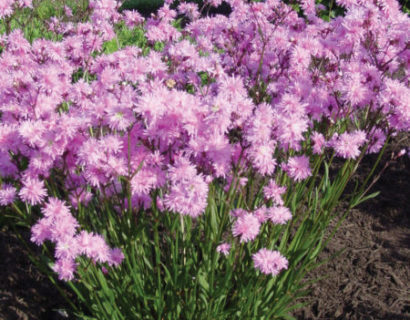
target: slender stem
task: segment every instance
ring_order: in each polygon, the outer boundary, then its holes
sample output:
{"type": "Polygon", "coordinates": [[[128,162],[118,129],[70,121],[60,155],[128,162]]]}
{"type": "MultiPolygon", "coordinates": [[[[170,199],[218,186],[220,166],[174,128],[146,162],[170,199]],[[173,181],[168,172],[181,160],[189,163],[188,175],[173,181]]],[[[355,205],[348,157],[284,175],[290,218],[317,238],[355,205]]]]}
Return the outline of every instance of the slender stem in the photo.
{"type": "Polygon", "coordinates": [[[185,239],[185,233],[184,222],[184,218],[180,213],[179,217],[180,217],[181,230],[182,234],[183,246],[183,264],[185,267],[186,261],[186,256],[185,239]]]}
{"type": "MultiPolygon", "coordinates": [[[[162,289],[161,268],[161,250],[159,240],[159,229],[158,231],[159,223],[159,218],[158,211],[155,207],[154,212],[154,231],[155,253],[156,270],[157,274],[157,288],[159,297],[157,298],[161,301],[161,305],[162,305],[162,289]]],[[[161,310],[158,310],[158,319],[160,320],[162,315],[162,306],[161,306],[161,310]]]]}
{"type": "Polygon", "coordinates": [[[390,140],[390,136],[388,137],[387,137],[384,145],[383,146],[382,150],[380,151],[376,161],[375,162],[370,172],[367,176],[360,189],[359,194],[363,192],[363,190],[366,186],[373,175],[376,169],[380,162],[382,157],[385,152],[387,146],[390,140]]]}

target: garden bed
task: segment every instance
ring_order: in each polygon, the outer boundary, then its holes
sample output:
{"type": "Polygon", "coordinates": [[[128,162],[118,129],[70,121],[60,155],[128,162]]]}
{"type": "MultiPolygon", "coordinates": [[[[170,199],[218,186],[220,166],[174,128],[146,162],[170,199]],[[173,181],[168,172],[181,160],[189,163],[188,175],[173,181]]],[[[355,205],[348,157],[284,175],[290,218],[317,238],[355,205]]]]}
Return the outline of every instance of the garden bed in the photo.
{"type": "MultiPolygon", "coordinates": [[[[410,160],[406,157],[402,157],[391,165],[373,188],[382,192],[378,197],[354,209],[344,222],[327,248],[320,256],[323,260],[346,248],[340,255],[311,274],[310,278],[327,277],[312,286],[312,294],[308,300],[309,306],[299,311],[297,315],[299,319],[410,319],[410,302],[408,298],[410,277],[410,245],[409,222],[410,202],[406,191],[410,190],[410,160]]],[[[1,230],[0,235],[0,249],[3,257],[0,261],[0,319],[10,320],[15,319],[46,320],[48,319],[65,319],[57,310],[66,307],[64,301],[53,286],[29,261],[24,247],[10,230],[1,230]]],[[[368,158],[369,163],[374,159],[368,158]]]]}
{"type": "MultiPolygon", "coordinates": [[[[0,10],[1,85],[0,90],[0,206],[0,319],[183,319],[244,320],[298,319],[409,319],[408,279],[409,275],[408,195],[410,174],[408,134],[410,130],[408,67],[410,20],[395,1],[362,2],[335,1],[344,8],[341,17],[332,2],[317,7],[314,0],[288,4],[276,1],[228,1],[233,12],[228,16],[216,16],[184,1],[173,11],[168,2],[146,20],[139,12],[121,11],[115,0],[80,2],[71,8],[50,0],[36,2],[8,0],[0,10]],[[50,19],[53,11],[59,18],[50,19]]],[[[222,1],[213,0],[207,4],[217,7],[222,1]]]]}

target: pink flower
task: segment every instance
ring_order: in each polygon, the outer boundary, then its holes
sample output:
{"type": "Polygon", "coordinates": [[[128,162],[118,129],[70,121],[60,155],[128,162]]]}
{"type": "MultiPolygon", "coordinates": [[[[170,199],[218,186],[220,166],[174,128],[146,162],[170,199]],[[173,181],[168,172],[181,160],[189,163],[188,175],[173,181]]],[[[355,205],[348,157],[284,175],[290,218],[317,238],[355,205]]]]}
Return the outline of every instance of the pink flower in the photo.
{"type": "Polygon", "coordinates": [[[39,220],[38,220],[36,224],[31,228],[31,236],[30,240],[38,245],[39,245],[43,244],[45,240],[51,240],[52,235],[51,230],[53,221],[49,218],[43,218],[39,220]]]}
{"type": "Polygon", "coordinates": [[[368,153],[376,153],[380,151],[384,144],[386,139],[386,136],[382,130],[378,128],[376,128],[370,133],[369,144],[369,148],[367,152],[368,153]]]}
{"type": "Polygon", "coordinates": [[[133,194],[139,194],[137,195],[145,194],[149,194],[150,190],[154,188],[162,186],[164,182],[165,178],[164,178],[161,170],[154,168],[147,168],[143,167],[134,176],[131,181],[131,189],[133,194]]]}
{"type": "Polygon", "coordinates": [[[198,175],[190,179],[184,180],[177,183],[171,187],[170,193],[165,196],[164,201],[165,206],[170,210],[183,215],[188,215],[194,218],[198,217],[200,215],[204,212],[207,205],[208,190],[208,186],[201,175],[198,175]]]}
{"type": "Polygon", "coordinates": [[[265,222],[268,218],[268,216],[266,214],[266,206],[263,206],[253,211],[253,214],[258,220],[261,224],[265,222]]]}
{"type": "Polygon", "coordinates": [[[198,10],[198,5],[195,3],[187,3],[183,2],[179,4],[178,9],[178,10],[180,14],[185,14],[190,20],[194,20],[197,19],[200,15],[199,11],[198,10]]]}
{"type": "Polygon", "coordinates": [[[281,255],[279,251],[274,251],[264,248],[255,253],[252,257],[254,262],[255,268],[260,270],[263,274],[270,274],[275,277],[281,270],[288,268],[288,262],[286,258],[281,255]]]}
{"type": "Polygon", "coordinates": [[[75,259],[65,258],[60,258],[62,259],[58,259],[53,267],[53,270],[57,273],[60,280],[69,281],[73,280],[74,278],[74,273],[76,270],[76,266],[77,266],[74,260],[75,259]]]}
{"type": "Polygon", "coordinates": [[[351,7],[357,4],[358,1],[356,0],[336,0],[336,3],[341,6],[343,6],[347,8],[351,7]]]}
{"type": "Polygon", "coordinates": [[[68,17],[72,17],[73,15],[73,13],[70,7],[66,6],[64,6],[64,11],[66,16],[68,17]]]}
{"type": "Polygon", "coordinates": [[[124,258],[124,255],[120,248],[115,248],[110,251],[110,258],[108,262],[108,264],[112,266],[116,266],[120,265],[124,258]]]}
{"type": "Polygon", "coordinates": [[[284,114],[279,119],[278,128],[277,132],[278,140],[285,149],[292,148],[296,150],[300,150],[300,141],[305,140],[303,135],[307,128],[307,117],[298,117],[294,115],[290,115],[284,114]]]}
{"type": "Polygon", "coordinates": [[[77,256],[79,252],[79,248],[78,243],[76,238],[72,237],[66,237],[57,240],[55,250],[55,254],[54,254],[57,259],[72,259],[74,260],[77,256]]]}
{"type": "Polygon", "coordinates": [[[205,2],[209,3],[209,5],[216,7],[218,7],[220,4],[221,6],[222,0],[208,0],[205,2]]]}
{"type": "Polygon", "coordinates": [[[127,10],[124,15],[125,15],[124,19],[127,27],[132,28],[137,26],[143,23],[144,19],[139,13],[138,11],[132,10],[127,10]]]}
{"type": "Polygon", "coordinates": [[[260,223],[257,217],[252,214],[248,213],[244,215],[240,216],[234,224],[233,227],[232,232],[234,236],[240,236],[240,242],[247,242],[255,239],[256,237],[259,233],[260,227],[260,223]]]}
{"type": "Polygon", "coordinates": [[[276,161],[273,157],[273,155],[276,145],[272,140],[268,142],[263,144],[258,144],[252,145],[248,151],[253,164],[256,169],[263,175],[268,175],[273,174],[276,166],[276,161]]]}
{"type": "Polygon", "coordinates": [[[15,200],[16,194],[16,188],[15,188],[12,186],[6,184],[2,186],[2,187],[0,190],[0,205],[6,206],[10,204],[15,200]]]}
{"type": "Polygon", "coordinates": [[[70,214],[65,214],[67,215],[56,216],[58,217],[52,217],[53,222],[53,226],[51,229],[51,233],[52,235],[51,240],[54,241],[58,241],[62,239],[70,238],[74,236],[78,227],[79,227],[78,221],[70,214]]]}
{"type": "Polygon", "coordinates": [[[292,215],[290,211],[287,207],[281,206],[275,206],[277,207],[272,207],[267,209],[268,211],[268,217],[273,223],[278,224],[284,224],[292,218],[292,215]]]}
{"type": "Polygon", "coordinates": [[[262,145],[266,143],[271,139],[272,131],[273,116],[272,107],[265,103],[258,105],[246,129],[246,139],[252,144],[260,144],[262,145]]]}
{"type": "Polygon", "coordinates": [[[316,132],[313,132],[311,136],[311,140],[313,144],[313,153],[316,154],[321,154],[325,145],[325,139],[323,135],[322,134],[315,131],[316,132]]]}
{"type": "Polygon", "coordinates": [[[339,135],[334,135],[331,140],[330,144],[335,150],[337,155],[346,159],[356,159],[360,154],[360,148],[367,140],[365,132],[360,130],[358,130],[350,133],[346,132],[339,135]]]}
{"type": "Polygon", "coordinates": [[[218,245],[216,249],[216,251],[225,255],[226,256],[228,255],[231,248],[231,245],[228,243],[223,243],[219,245],[218,245]]]}
{"type": "Polygon", "coordinates": [[[104,239],[101,235],[94,235],[93,240],[90,247],[90,253],[89,257],[95,261],[102,263],[110,261],[109,260],[111,255],[110,253],[110,249],[104,239]]]}
{"type": "Polygon", "coordinates": [[[299,182],[305,179],[311,175],[311,171],[309,165],[309,159],[307,156],[303,155],[301,156],[297,156],[289,158],[288,162],[285,166],[284,168],[287,173],[288,173],[290,177],[299,182]]]}
{"type": "Polygon", "coordinates": [[[80,254],[84,254],[90,256],[92,251],[90,249],[92,245],[94,234],[84,230],[77,234],[76,236],[78,245],[80,249],[80,254]]]}
{"type": "Polygon", "coordinates": [[[315,1],[313,0],[302,0],[301,2],[301,6],[305,14],[309,16],[310,15],[314,15],[315,13],[315,1]]]}
{"type": "Polygon", "coordinates": [[[205,181],[203,175],[198,175],[195,168],[187,159],[180,157],[174,166],[169,169],[169,174],[172,184],[170,191],[164,198],[164,203],[166,208],[174,212],[184,215],[188,215],[194,218],[199,216],[204,212],[207,205],[208,189],[208,185],[205,181]]]}
{"type": "Polygon", "coordinates": [[[22,201],[25,201],[33,205],[39,204],[44,198],[47,194],[47,192],[45,188],[44,187],[44,182],[38,179],[29,177],[24,180],[23,184],[23,188],[20,190],[19,195],[22,201]]]}
{"type": "Polygon", "coordinates": [[[19,127],[19,133],[23,140],[31,146],[33,147],[39,145],[43,144],[43,136],[45,132],[44,122],[40,120],[36,121],[26,120],[28,121],[21,122],[20,126],[19,127]]]}
{"type": "Polygon", "coordinates": [[[0,3],[0,19],[4,18],[2,17],[10,16],[13,12],[13,7],[14,1],[12,0],[1,0],[0,3]]]}
{"type": "Polygon", "coordinates": [[[110,249],[101,235],[96,235],[92,233],[85,231],[81,231],[81,233],[76,236],[77,241],[79,248],[79,254],[84,254],[95,261],[103,263],[103,262],[107,262],[111,261],[112,257],[112,253],[110,249]]]}
{"type": "Polygon", "coordinates": [[[70,215],[70,211],[68,207],[65,205],[64,201],[62,201],[56,198],[49,198],[48,201],[41,210],[45,217],[56,218],[60,216],[70,215]]]}
{"type": "Polygon", "coordinates": [[[264,194],[267,199],[271,199],[278,205],[283,205],[283,201],[282,196],[286,191],[286,187],[277,185],[275,181],[271,179],[267,186],[266,185],[263,189],[264,194]]]}

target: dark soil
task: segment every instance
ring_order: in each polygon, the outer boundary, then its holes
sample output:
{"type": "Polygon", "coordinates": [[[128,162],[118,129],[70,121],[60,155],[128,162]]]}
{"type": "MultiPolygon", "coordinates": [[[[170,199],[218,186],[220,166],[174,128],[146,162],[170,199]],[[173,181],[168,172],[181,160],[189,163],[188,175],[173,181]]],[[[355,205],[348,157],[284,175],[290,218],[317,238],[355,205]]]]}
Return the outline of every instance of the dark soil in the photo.
{"type": "MultiPolygon", "coordinates": [[[[0,320],[57,320],[64,319],[64,313],[60,313],[59,309],[64,308],[67,304],[60,295],[56,288],[52,284],[31,262],[28,257],[28,250],[18,238],[11,230],[0,230],[0,320]]],[[[33,244],[32,249],[40,253],[38,249],[33,244]]],[[[28,238],[30,234],[26,233],[22,235],[28,238]]]]}
{"type": "MultiPolygon", "coordinates": [[[[410,320],[410,167],[410,160],[406,155],[392,162],[370,192],[381,191],[377,198],[369,200],[351,211],[323,253],[319,258],[331,260],[327,264],[314,271],[308,278],[312,279],[325,278],[313,285],[310,297],[303,302],[309,303],[306,307],[295,314],[300,319],[335,319],[410,320]],[[342,250],[342,254],[333,257],[342,250]]],[[[365,161],[361,173],[365,172],[376,158],[368,157],[365,161]]]]}
{"type": "MultiPolygon", "coordinates": [[[[410,273],[410,235],[409,231],[410,197],[410,160],[406,155],[393,162],[374,186],[372,191],[380,190],[381,194],[375,199],[370,200],[352,211],[344,222],[327,248],[321,255],[322,259],[331,258],[329,262],[311,274],[309,279],[324,278],[312,286],[312,294],[305,300],[309,304],[295,314],[299,319],[339,319],[410,320],[410,291],[409,287],[410,273]],[[344,249],[342,253],[336,257],[331,256],[344,249]]],[[[57,310],[66,308],[66,304],[52,284],[36,269],[27,257],[27,251],[12,231],[0,230],[0,320],[22,319],[26,320],[50,320],[67,319],[57,310]]],[[[365,167],[371,165],[374,158],[370,157],[365,160],[365,167]]]]}

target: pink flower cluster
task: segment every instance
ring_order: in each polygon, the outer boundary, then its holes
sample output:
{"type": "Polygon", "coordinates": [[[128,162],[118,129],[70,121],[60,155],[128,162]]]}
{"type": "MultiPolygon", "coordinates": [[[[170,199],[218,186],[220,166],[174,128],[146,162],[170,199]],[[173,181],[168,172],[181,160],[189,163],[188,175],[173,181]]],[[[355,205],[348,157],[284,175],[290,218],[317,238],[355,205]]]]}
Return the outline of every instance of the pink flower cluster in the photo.
{"type": "MultiPolygon", "coordinates": [[[[232,233],[245,243],[256,238],[262,222],[268,219],[277,224],[283,224],[291,218],[291,213],[284,205],[282,197],[287,189],[273,182],[277,170],[283,170],[294,184],[311,176],[311,155],[333,150],[339,157],[354,159],[367,147],[369,152],[378,152],[388,134],[410,129],[408,66],[410,55],[408,36],[410,20],[400,9],[396,1],[337,1],[346,8],[345,16],[326,22],[316,16],[314,1],[301,1],[306,17],[300,17],[291,7],[278,0],[255,2],[227,0],[233,11],[230,15],[203,16],[196,5],[182,2],[175,11],[168,2],[147,20],[136,12],[118,12],[118,2],[113,0],[90,0],[90,22],[76,23],[53,20],[49,27],[63,38],[60,42],[38,39],[29,43],[18,29],[0,38],[0,113],[0,176],[8,182],[0,188],[0,205],[8,205],[17,198],[31,205],[42,205],[44,216],[33,228],[33,241],[40,243],[47,239],[56,243],[56,270],[63,279],[72,279],[75,268],[75,256],[85,255],[96,261],[115,265],[122,258],[118,250],[110,250],[100,236],[78,230],[78,223],[64,206],[49,198],[46,180],[58,178],[73,208],[87,205],[92,197],[110,198],[120,213],[128,208],[128,191],[133,210],[151,208],[153,191],[160,190],[157,198],[163,209],[197,218],[207,208],[209,184],[218,183],[240,188],[247,185],[247,169],[271,182],[263,188],[265,199],[275,206],[252,213],[237,214],[232,233]],[[103,53],[103,43],[116,37],[114,26],[121,20],[130,28],[143,26],[150,51],[130,45],[110,54],[103,53]],[[187,25],[181,30],[173,23],[178,14],[186,15],[187,25]],[[162,51],[152,49],[159,40],[163,45],[162,51]]],[[[271,267],[274,259],[265,252],[254,264],[271,274],[285,267],[284,263],[271,267]]],[[[30,6],[30,1],[0,0],[0,18],[10,16],[15,5],[30,6]]],[[[218,6],[222,1],[210,0],[209,5],[218,6]]]]}
{"type": "Polygon", "coordinates": [[[0,0],[0,19],[11,16],[16,8],[22,8],[26,7],[31,8],[32,6],[32,0],[0,0]]]}
{"type": "Polygon", "coordinates": [[[42,212],[44,216],[32,227],[32,235],[31,240],[40,246],[46,239],[56,243],[55,256],[57,260],[54,266],[54,270],[58,273],[61,280],[73,280],[76,267],[75,259],[79,256],[84,254],[95,262],[104,263],[113,266],[119,265],[124,257],[122,253],[118,248],[110,249],[102,237],[86,231],[76,232],[79,225],[75,218],[71,215],[70,210],[63,201],[55,198],[49,198],[47,203],[42,208],[42,212]]]}
{"type": "Polygon", "coordinates": [[[287,208],[283,206],[275,206],[268,208],[263,206],[250,213],[242,209],[238,209],[231,211],[231,216],[236,218],[232,228],[232,235],[240,237],[240,242],[248,242],[254,240],[258,235],[260,231],[261,224],[269,220],[275,224],[286,224],[290,220],[292,216],[291,211],[287,208]]]}
{"type": "Polygon", "coordinates": [[[288,262],[286,258],[281,255],[278,251],[274,251],[264,248],[255,253],[252,257],[254,262],[255,268],[260,270],[263,274],[270,274],[275,277],[281,271],[288,268],[288,262]]]}

